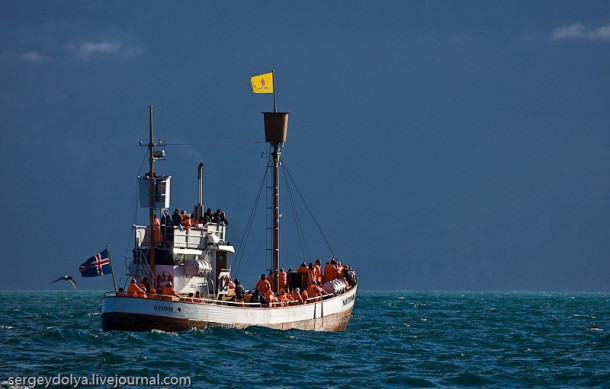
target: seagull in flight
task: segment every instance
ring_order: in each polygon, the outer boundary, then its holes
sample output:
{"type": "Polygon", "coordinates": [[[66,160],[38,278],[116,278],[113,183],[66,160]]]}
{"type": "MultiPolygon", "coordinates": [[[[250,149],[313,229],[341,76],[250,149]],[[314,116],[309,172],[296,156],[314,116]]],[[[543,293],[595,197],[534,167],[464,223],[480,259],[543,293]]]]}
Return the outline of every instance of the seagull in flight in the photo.
{"type": "Polygon", "coordinates": [[[57,282],[62,280],[66,280],[69,281],[72,285],[75,292],[77,289],[77,285],[74,279],[70,275],[66,275],[64,276],[59,278],[53,281],[51,281],[52,283],[57,282]]]}

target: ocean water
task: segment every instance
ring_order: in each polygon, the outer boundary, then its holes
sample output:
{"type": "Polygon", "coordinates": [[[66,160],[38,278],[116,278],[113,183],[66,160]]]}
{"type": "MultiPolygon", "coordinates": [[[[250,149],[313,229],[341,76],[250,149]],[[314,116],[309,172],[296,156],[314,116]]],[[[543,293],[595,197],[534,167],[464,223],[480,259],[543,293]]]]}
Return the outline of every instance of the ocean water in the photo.
{"type": "Polygon", "coordinates": [[[141,333],[127,332],[102,332],[100,324],[100,303],[102,292],[82,291],[62,292],[1,291],[0,298],[0,379],[3,388],[16,383],[51,382],[50,387],[74,387],[77,379],[115,379],[94,387],[107,387],[122,383],[121,387],[184,387],[188,381],[177,382],[182,378],[188,378],[192,387],[286,387],[290,388],[331,387],[343,388],[412,387],[603,387],[610,388],[610,294],[457,292],[359,291],[352,318],[347,331],[338,333],[319,333],[294,330],[278,331],[259,328],[240,330],[217,328],[171,333],[157,331],[141,333]],[[138,377],[156,378],[166,381],[135,381],[138,377]]]}

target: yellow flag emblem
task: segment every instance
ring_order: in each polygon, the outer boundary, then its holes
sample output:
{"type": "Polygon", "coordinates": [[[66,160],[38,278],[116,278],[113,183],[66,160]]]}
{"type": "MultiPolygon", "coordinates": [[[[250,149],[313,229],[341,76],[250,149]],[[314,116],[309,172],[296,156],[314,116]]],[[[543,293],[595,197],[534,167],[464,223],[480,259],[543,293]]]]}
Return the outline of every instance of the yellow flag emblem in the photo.
{"type": "Polygon", "coordinates": [[[251,81],[252,87],[254,93],[273,93],[274,91],[273,77],[273,73],[267,73],[251,77],[251,81]]]}

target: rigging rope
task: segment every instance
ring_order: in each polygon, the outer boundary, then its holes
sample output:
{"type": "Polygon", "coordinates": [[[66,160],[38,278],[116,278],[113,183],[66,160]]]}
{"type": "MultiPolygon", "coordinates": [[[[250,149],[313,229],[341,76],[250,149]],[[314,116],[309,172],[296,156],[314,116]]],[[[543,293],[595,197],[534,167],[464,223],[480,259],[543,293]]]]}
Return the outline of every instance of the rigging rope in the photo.
{"type": "Polygon", "coordinates": [[[292,211],[295,219],[295,223],[301,249],[303,256],[303,261],[311,258],[300,219],[297,211],[295,202],[292,193],[291,187],[287,178],[286,170],[285,167],[282,171],[286,180],[287,184],[286,186],[290,201],[292,211]]]}
{"type": "Polygon", "coordinates": [[[307,203],[303,197],[299,189],[291,175],[288,169],[284,163],[284,169],[290,179],[303,203],[305,206],[315,224],[327,245],[333,256],[337,256],[336,255],[329,242],[319,225],[307,203]]]}
{"type": "MultiPolygon", "coordinates": [[[[123,271],[120,276],[119,281],[119,286],[123,285],[123,277],[127,274],[128,268],[127,256],[130,252],[133,258],[133,252],[130,248],[132,244],[135,240],[135,229],[132,228],[132,234],[130,234],[130,241],[128,241],[126,246],[125,253],[124,267],[123,271]]],[[[137,218],[138,214],[139,204],[139,183],[137,180],[136,182],[135,199],[135,203],[133,217],[133,221],[132,225],[136,225],[137,218]]],[[[148,154],[146,152],[139,169],[139,172],[142,172],[145,164],[148,159],[148,154]]]]}
{"type": "Polygon", "coordinates": [[[255,202],[253,207],[245,229],[239,244],[237,251],[236,265],[235,274],[237,275],[243,258],[243,254],[245,250],[254,218],[255,213],[258,206],[263,188],[266,181],[267,175],[267,169],[265,169],[265,173],[261,181],[255,202]]]}

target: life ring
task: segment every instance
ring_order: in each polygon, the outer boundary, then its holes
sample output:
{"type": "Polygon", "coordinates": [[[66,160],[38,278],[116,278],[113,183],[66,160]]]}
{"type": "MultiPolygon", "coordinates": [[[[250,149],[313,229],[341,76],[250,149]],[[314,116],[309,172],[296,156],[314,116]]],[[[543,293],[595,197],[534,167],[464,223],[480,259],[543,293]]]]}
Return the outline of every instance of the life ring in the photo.
{"type": "Polygon", "coordinates": [[[168,282],[172,282],[173,284],[173,278],[171,274],[167,271],[163,271],[158,274],[156,281],[156,287],[157,289],[161,289],[166,286],[168,282]]]}

